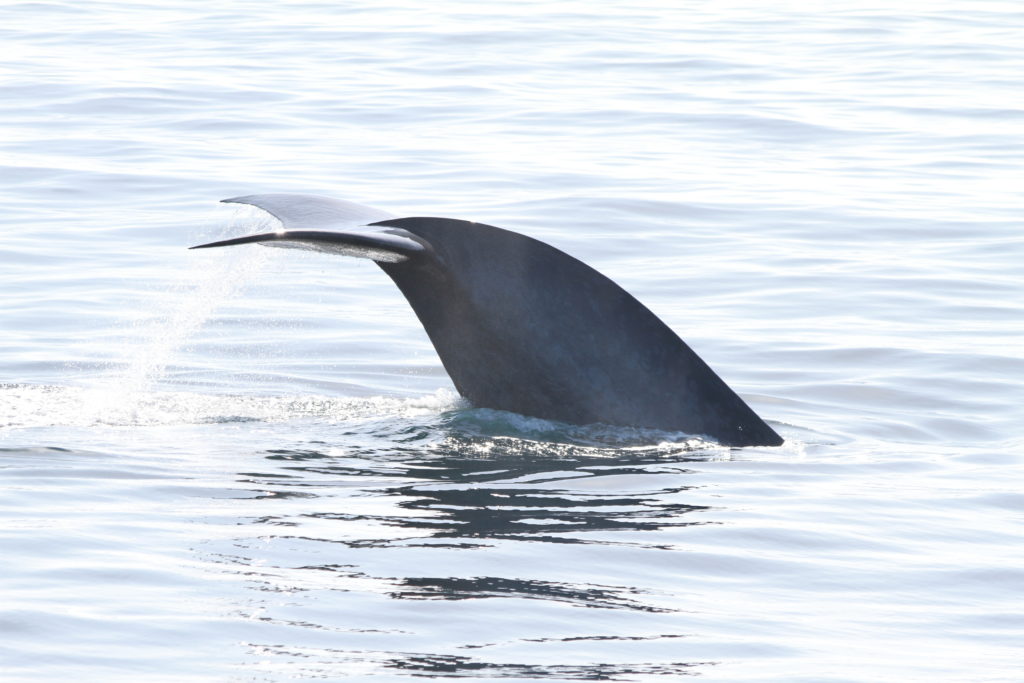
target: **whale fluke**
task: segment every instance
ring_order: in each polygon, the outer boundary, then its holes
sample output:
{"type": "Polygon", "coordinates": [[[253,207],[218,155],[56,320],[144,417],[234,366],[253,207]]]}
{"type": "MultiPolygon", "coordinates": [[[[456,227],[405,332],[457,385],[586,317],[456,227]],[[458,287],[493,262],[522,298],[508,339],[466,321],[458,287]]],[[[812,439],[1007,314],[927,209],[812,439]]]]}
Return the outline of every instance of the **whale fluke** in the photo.
{"type": "Polygon", "coordinates": [[[313,195],[285,194],[276,193],[236,197],[220,200],[225,203],[247,204],[261,209],[278,219],[286,230],[313,230],[346,229],[396,217],[383,210],[351,202],[313,195]]]}
{"type": "Polygon", "coordinates": [[[614,282],[582,262],[545,243],[511,231],[468,221],[432,217],[378,218],[379,210],[320,197],[274,194],[230,199],[263,208],[279,219],[287,230],[221,241],[193,248],[204,248],[257,242],[271,246],[292,246],[374,259],[399,287],[423,325],[457,390],[475,405],[576,424],[602,423],[643,427],[705,435],[727,446],[778,446],[784,442],[703,360],[654,314],[614,282]],[[313,227],[354,227],[362,214],[371,217],[367,232],[309,230],[313,227]]]}
{"type": "Polygon", "coordinates": [[[366,233],[328,232],[320,231],[285,231],[252,235],[190,247],[190,249],[200,249],[254,243],[262,243],[266,246],[272,246],[303,249],[370,259],[379,262],[399,263],[427,249],[422,241],[417,240],[412,236],[397,230],[393,231],[366,233]]]}

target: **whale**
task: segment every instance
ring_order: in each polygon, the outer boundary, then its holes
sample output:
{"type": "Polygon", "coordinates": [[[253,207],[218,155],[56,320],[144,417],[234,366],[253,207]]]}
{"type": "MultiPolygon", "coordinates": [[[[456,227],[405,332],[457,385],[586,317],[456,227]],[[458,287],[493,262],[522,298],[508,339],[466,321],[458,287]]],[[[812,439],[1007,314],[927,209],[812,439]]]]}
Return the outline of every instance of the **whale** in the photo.
{"type": "Polygon", "coordinates": [[[779,446],[784,440],[669,327],[631,294],[587,264],[544,242],[516,232],[472,221],[435,217],[398,217],[379,209],[332,198],[309,195],[259,194],[222,200],[257,207],[279,220],[282,229],[193,246],[202,249],[250,244],[310,250],[372,260],[392,279],[419,319],[457,391],[474,406],[577,425],[604,424],[684,433],[710,439],[728,447],[779,446]]]}

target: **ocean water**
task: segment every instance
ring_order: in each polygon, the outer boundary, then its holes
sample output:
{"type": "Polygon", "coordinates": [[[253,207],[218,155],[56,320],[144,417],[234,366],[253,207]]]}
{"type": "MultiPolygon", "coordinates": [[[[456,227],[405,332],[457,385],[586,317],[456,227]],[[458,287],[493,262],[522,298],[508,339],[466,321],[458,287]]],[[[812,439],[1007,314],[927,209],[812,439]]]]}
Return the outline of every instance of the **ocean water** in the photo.
{"type": "Polygon", "coordinates": [[[610,681],[1018,681],[1024,679],[1024,175],[1024,9],[1014,2],[668,3],[514,2],[39,2],[0,6],[0,487],[0,677],[5,681],[409,680],[610,681]],[[418,322],[393,284],[371,262],[253,246],[197,253],[186,246],[275,227],[267,216],[216,202],[261,191],[321,194],[381,207],[399,215],[444,215],[503,226],[545,240],[605,272],[659,314],[787,440],[783,447],[730,449],[687,435],[594,425],[577,427],[475,408],[459,399],[418,322]]]}

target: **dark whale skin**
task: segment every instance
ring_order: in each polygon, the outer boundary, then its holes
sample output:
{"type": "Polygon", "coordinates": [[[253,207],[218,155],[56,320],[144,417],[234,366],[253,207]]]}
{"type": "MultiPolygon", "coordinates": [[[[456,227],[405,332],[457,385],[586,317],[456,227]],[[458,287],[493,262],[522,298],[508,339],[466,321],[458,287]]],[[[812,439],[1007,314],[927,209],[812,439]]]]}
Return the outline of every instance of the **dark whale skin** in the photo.
{"type": "Polygon", "coordinates": [[[431,248],[402,262],[377,264],[390,276],[408,300],[425,329],[458,391],[475,405],[577,424],[603,423],[644,427],[706,435],[726,446],[778,446],[784,442],[697,354],[654,314],[620,286],[586,264],[541,241],[514,232],[482,224],[443,218],[403,218],[378,222],[374,226],[398,228],[424,240],[431,248]]]}
{"type": "Polygon", "coordinates": [[[257,206],[278,218],[286,230],[225,240],[192,248],[204,248],[253,243],[299,248],[371,259],[393,280],[413,308],[458,391],[474,405],[575,424],[602,423],[682,432],[709,437],[726,446],[778,446],[784,442],[688,345],[646,307],[617,284],[583,262],[543,242],[512,231],[469,221],[429,217],[392,218],[381,210],[339,200],[307,195],[269,194],[234,198],[223,201],[257,206]],[[379,232],[325,231],[321,227],[351,227],[369,224],[379,232]]]}

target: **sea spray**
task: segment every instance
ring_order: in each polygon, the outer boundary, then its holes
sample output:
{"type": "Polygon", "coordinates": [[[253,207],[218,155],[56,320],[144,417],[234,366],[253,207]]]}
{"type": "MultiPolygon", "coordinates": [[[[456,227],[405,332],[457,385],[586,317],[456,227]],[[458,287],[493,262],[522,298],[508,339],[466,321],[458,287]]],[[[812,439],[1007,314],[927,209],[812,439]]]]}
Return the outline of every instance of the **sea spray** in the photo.
{"type": "MultiPolygon", "coordinates": [[[[138,414],[160,404],[151,397],[152,389],[166,373],[166,369],[180,351],[221,305],[232,299],[254,279],[270,258],[265,249],[242,249],[205,254],[186,251],[184,243],[180,258],[184,267],[178,280],[170,285],[165,295],[156,299],[169,302],[165,311],[136,326],[139,332],[126,341],[123,353],[124,363],[93,383],[82,393],[80,419],[94,423],[136,424],[149,421],[138,414]]],[[[208,231],[199,238],[193,237],[190,243],[207,238],[220,239],[235,235],[277,229],[276,223],[267,216],[246,207],[237,209],[233,218],[216,231],[208,231]]]]}

